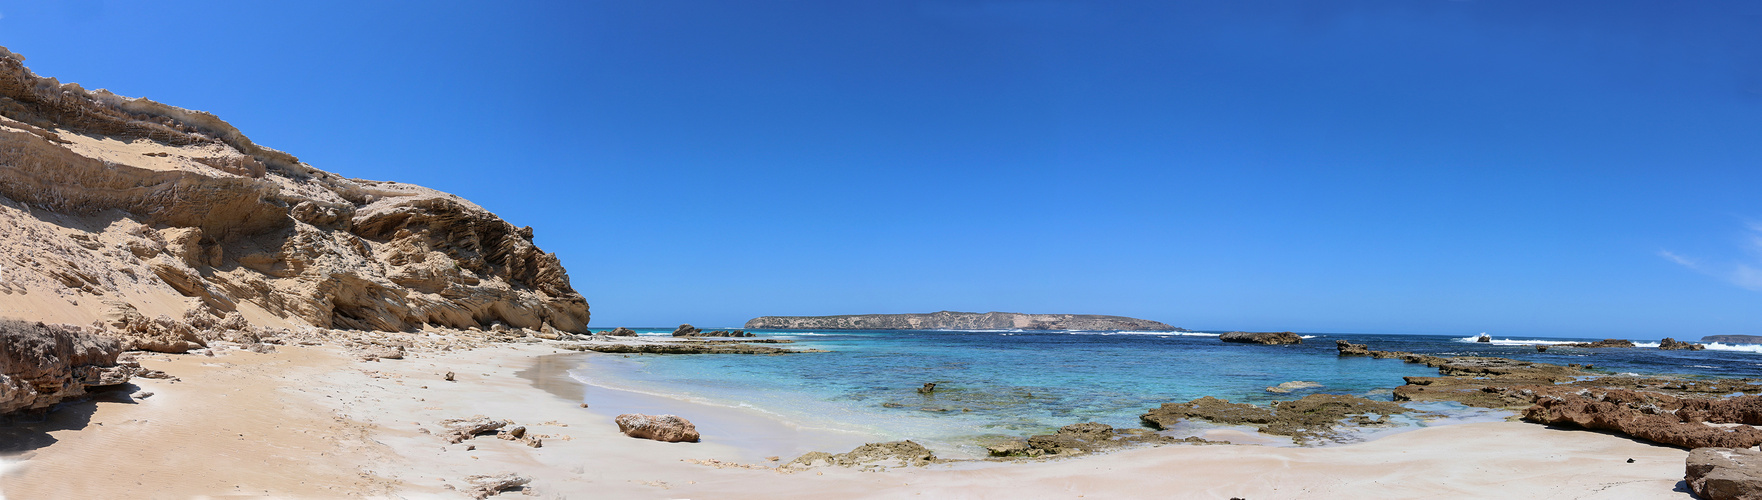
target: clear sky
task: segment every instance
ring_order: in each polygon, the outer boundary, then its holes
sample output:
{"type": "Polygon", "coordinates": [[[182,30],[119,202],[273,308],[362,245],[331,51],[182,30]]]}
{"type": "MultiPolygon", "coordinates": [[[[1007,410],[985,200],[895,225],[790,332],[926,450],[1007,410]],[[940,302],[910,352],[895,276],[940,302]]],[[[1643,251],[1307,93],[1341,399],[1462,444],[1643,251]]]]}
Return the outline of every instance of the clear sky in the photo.
{"type": "Polygon", "coordinates": [[[1762,334],[1762,24],[1762,4],[1752,2],[1478,1],[1239,2],[879,1],[289,2],[0,1],[0,40],[42,75],[218,114],[259,142],[345,176],[417,183],[460,194],[537,233],[539,246],[559,254],[600,326],[735,326],[754,316],[957,310],[1118,314],[1200,329],[1698,338],[1708,334],[1762,334]]]}

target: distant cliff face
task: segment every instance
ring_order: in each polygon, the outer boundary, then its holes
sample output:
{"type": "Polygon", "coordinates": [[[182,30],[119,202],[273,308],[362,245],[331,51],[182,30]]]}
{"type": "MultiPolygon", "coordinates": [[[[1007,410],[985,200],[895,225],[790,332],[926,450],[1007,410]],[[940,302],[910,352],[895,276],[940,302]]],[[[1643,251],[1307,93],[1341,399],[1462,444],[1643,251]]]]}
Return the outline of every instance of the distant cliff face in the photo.
{"type": "Polygon", "coordinates": [[[977,313],[943,311],[923,314],[875,314],[807,317],[803,316],[769,316],[752,319],[745,324],[746,329],[804,329],[827,330],[847,329],[876,330],[923,330],[956,329],[988,330],[993,329],[1056,330],[1186,331],[1160,322],[1117,316],[1058,314],[1030,314],[999,312],[977,313]]]}
{"type": "Polygon", "coordinates": [[[533,245],[531,227],[520,228],[457,196],[408,184],[350,179],[313,168],[289,154],[256,145],[235,128],[212,115],[39,77],[24,67],[22,58],[0,47],[0,251],[0,315],[87,325],[132,314],[175,318],[237,315],[258,325],[397,331],[432,325],[467,329],[502,322],[516,327],[584,332],[589,320],[588,304],[573,288],[558,258],[533,245]]]}

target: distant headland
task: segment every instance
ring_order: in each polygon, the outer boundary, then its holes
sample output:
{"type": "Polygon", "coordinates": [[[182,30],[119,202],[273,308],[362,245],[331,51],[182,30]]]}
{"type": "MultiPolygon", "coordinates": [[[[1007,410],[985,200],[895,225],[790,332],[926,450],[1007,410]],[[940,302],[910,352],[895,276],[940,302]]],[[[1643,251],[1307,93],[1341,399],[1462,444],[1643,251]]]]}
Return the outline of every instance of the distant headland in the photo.
{"type": "Polygon", "coordinates": [[[1702,342],[1714,342],[1743,344],[1762,343],[1762,336],[1754,335],[1710,335],[1702,338],[1702,342]]]}
{"type": "Polygon", "coordinates": [[[1003,312],[982,313],[941,311],[933,313],[841,315],[831,316],[765,316],[749,320],[744,327],[750,329],[880,330],[933,330],[956,329],[989,330],[1022,329],[1026,330],[1155,331],[1187,331],[1161,322],[1120,316],[1065,314],[1030,314],[1003,312]]]}

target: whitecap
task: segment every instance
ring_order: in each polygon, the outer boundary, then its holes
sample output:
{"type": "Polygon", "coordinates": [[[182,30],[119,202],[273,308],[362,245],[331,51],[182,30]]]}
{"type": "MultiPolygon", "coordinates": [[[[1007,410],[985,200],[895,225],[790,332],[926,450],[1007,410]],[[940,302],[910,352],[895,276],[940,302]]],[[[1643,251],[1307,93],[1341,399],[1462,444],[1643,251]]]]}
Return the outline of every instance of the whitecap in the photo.
{"type": "Polygon", "coordinates": [[[1715,342],[1704,344],[1707,350],[1731,351],[1746,352],[1762,354],[1762,344],[1728,344],[1715,342]]]}
{"type": "Polygon", "coordinates": [[[1490,339],[1490,342],[1478,342],[1479,335],[1475,336],[1452,339],[1456,342],[1474,343],[1506,346],[1523,345],[1554,345],[1568,343],[1567,341],[1554,340],[1502,339],[1490,339]]]}
{"type": "Polygon", "coordinates": [[[1300,338],[1305,339],[1309,339],[1316,338],[1316,336],[1314,335],[1301,335],[1300,338]]]}

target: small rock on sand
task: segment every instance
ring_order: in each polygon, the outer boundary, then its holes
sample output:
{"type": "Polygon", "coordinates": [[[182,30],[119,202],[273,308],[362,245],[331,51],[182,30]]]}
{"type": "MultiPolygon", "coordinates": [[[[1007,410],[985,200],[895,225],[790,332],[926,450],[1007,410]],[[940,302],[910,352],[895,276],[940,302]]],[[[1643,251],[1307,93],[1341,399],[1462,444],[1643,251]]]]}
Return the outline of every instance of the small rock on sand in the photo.
{"type": "Polygon", "coordinates": [[[614,419],[620,431],[631,437],[656,440],[666,442],[699,442],[700,436],[692,422],[674,415],[621,414],[614,419]]]}

